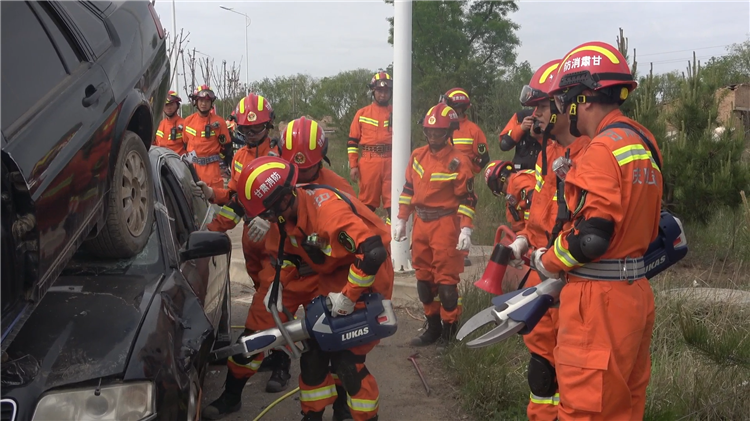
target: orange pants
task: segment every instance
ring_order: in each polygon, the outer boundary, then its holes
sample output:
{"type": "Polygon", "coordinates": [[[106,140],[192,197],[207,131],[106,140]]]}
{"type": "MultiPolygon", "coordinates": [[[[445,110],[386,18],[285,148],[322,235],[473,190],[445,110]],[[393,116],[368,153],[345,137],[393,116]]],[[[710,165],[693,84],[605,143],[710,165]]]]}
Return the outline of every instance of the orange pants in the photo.
{"type": "Polygon", "coordinates": [[[200,180],[206,183],[210,187],[214,189],[218,188],[223,189],[224,187],[224,180],[222,176],[221,171],[220,165],[218,162],[214,162],[207,165],[202,165],[195,163],[192,163],[200,180]]]}
{"type": "Polygon", "coordinates": [[[654,296],[648,280],[642,278],[631,284],[625,281],[589,281],[571,276],[560,295],[559,327],[554,355],[560,394],[558,420],[643,420],[646,400],[646,389],[650,379],[651,362],[649,350],[655,317],[654,296]]]}
{"type": "Polygon", "coordinates": [[[352,417],[356,421],[364,421],[372,419],[377,415],[379,403],[379,389],[375,379],[365,366],[366,354],[372,350],[380,341],[375,341],[368,344],[337,352],[323,352],[314,341],[310,341],[310,350],[302,355],[300,362],[301,374],[299,380],[301,409],[303,413],[324,411],[327,405],[331,405],[335,402],[338,396],[335,384],[340,384],[347,393],[347,401],[352,417]],[[330,362],[331,370],[328,369],[330,362]]]}
{"type": "Polygon", "coordinates": [[[454,215],[449,215],[436,220],[427,222],[418,217],[414,217],[414,222],[412,238],[412,261],[417,281],[417,289],[420,300],[423,304],[426,317],[440,313],[443,322],[453,323],[457,321],[461,310],[460,301],[458,297],[457,286],[460,281],[459,275],[464,271],[462,251],[456,250],[460,230],[458,217],[454,215]]]}
{"type": "MultiPolygon", "coordinates": [[[[555,365],[553,354],[557,338],[559,309],[551,308],[545,314],[530,333],[523,336],[523,340],[532,355],[528,370],[529,385],[531,390],[530,400],[527,409],[527,416],[530,421],[543,421],[556,420],[558,411],[559,397],[554,369],[555,365]]],[[[531,270],[524,287],[534,287],[542,282],[536,270],[531,270]]]]}
{"type": "Polygon", "coordinates": [[[382,198],[383,208],[391,208],[391,156],[384,157],[370,152],[363,152],[359,162],[360,175],[358,199],[366,205],[375,208],[380,207],[382,198]]]}

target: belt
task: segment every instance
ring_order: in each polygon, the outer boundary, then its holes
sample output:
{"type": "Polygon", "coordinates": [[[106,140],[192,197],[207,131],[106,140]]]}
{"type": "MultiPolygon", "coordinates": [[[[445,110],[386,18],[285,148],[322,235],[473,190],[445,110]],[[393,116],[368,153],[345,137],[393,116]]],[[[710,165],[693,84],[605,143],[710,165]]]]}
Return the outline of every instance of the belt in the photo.
{"type": "Polygon", "coordinates": [[[206,157],[198,157],[195,151],[192,151],[186,154],[190,162],[200,165],[208,165],[215,162],[220,162],[223,160],[219,154],[213,155],[206,157]]]}
{"type": "MultiPolygon", "coordinates": [[[[303,261],[296,261],[296,258],[293,262],[297,269],[298,273],[300,277],[304,277],[309,276],[317,274],[310,265],[303,261]]],[[[277,268],[279,267],[278,260],[275,256],[270,256],[270,260],[273,267],[277,268]]]]}
{"type": "Polygon", "coordinates": [[[392,150],[392,145],[382,144],[377,144],[375,145],[361,145],[360,147],[363,152],[384,153],[390,153],[392,150]]]}
{"type": "Polygon", "coordinates": [[[591,263],[586,264],[569,272],[569,275],[573,275],[584,279],[604,281],[627,281],[631,283],[636,280],[645,277],[646,273],[645,263],[643,257],[635,257],[637,258],[613,259],[606,259],[591,263]]]}
{"type": "Polygon", "coordinates": [[[434,221],[445,216],[454,215],[458,212],[456,209],[449,209],[417,206],[415,208],[417,216],[422,220],[426,222],[434,221]]]}

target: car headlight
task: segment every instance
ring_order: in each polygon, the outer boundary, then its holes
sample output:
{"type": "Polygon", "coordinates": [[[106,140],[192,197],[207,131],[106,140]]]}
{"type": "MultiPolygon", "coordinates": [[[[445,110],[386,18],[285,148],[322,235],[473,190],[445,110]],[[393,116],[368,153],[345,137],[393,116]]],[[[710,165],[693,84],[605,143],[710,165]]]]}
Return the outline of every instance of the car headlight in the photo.
{"type": "Polygon", "coordinates": [[[134,382],[130,383],[100,387],[98,396],[93,388],[60,391],[48,393],[42,397],[37,405],[32,421],[52,420],[99,421],[111,420],[116,421],[139,421],[154,414],[153,384],[149,382],[134,382]]]}

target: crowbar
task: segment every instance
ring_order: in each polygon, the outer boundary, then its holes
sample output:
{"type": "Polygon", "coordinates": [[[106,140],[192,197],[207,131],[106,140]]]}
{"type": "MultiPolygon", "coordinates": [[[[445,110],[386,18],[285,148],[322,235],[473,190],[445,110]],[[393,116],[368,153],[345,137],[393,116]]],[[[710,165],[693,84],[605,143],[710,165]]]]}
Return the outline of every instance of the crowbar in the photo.
{"type": "Polygon", "coordinates": [[[416,353],[408,357],[408,358],[412,363],[416,369],[426,391],[427,396],[429,397],[431,392],[431,390],[426,381],[421,370],[418,365],[416,361],[417,356],[420,354],[416,353]]]}

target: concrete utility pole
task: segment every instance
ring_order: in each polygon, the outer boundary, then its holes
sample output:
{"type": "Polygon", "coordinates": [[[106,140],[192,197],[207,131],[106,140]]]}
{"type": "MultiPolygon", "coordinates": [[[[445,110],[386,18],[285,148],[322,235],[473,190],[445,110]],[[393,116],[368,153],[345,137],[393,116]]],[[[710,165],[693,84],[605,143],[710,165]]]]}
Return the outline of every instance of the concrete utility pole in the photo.
{"type": "MultiPolygon", "coordinates": [[[[175,0],[172,0],[172,9],[173,31],[173,35],[176,40],[177,34],[176,30],[177,26],[176,21],[176,11],[175,0]]],[[[181,46],[175,41],[175,47],[172,48],[177,48],[177,51],[175,51],[174,60],[174,68],[177,69],[178,67],[178,58],[180,51],[181,46]]],[[[179,97],[180,93],[179,76],[175,71],[175,91],[179,97]]],[[[180,106],[177,111],[179,116],[182,116],[182,111],[180,106]]]]}
{"type": "MultiPolygon", "coordinates": [[[[405,182],[405,174],[411,152],[411,79],[412,57],[412,0],[396,0],[394,4],[395,8],[394,20],[393,103],[393,119],[395,123],[391,123],[393,130],[392,155],[391,220],[396,222],[399,208],[398,201],[405,182]]],[[[391,250],[394,269],[397,274],[412,271],[410,250],[411,238],[411,217],[407,227],[407,239],[401,242],[391,241],[391,250]]]]}

